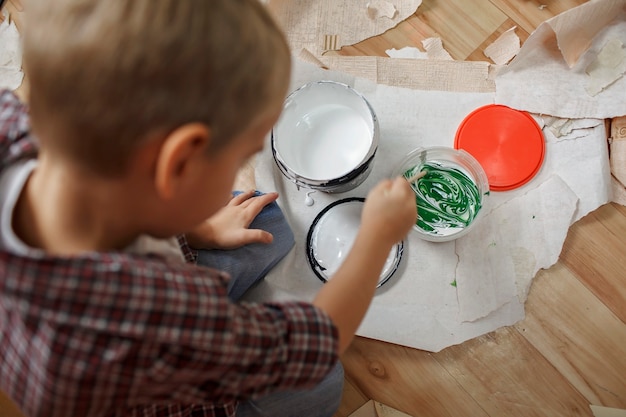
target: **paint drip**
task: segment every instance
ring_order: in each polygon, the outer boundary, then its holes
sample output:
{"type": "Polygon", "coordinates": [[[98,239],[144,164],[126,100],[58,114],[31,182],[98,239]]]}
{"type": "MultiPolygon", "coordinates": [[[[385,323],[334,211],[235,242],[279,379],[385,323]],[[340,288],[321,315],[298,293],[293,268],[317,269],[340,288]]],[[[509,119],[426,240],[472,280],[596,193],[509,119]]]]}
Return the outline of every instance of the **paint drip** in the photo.
{"type": "Polygon", "coordinates": [[[460,169],[434,161],[430,161],[405,171],[404,177],[409,178],[421,171],[426,171],[426,175],[410,184],[416,195],[418,215],[416,226],[424,232],[436,236],[447,236],[458,233],[471,224],[482,207],[480,191],[475,183],[467,173],[460,169]]]}
{"type": "Polygon", "coordinates": [[[306,206],[310,207],[314,205],[315,202],[313,198],[309,196],[311,195],[309,194],[315,193],[315,191],[311,191],[306,193],[305,201],[304,201],[306,206]]]}

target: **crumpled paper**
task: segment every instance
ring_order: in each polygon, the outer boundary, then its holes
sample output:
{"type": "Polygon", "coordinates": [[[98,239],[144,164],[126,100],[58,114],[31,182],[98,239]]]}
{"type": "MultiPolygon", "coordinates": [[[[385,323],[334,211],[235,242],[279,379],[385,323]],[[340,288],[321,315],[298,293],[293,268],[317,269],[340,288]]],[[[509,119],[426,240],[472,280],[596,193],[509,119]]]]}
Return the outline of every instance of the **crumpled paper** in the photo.
{"type": "Polygon", "coordinates": [[[587,70],[607,43],[616,39],[626,45],[626,2],[622,0],[600,0],[586,3],[552,18],[541,24],[526,41],[517,55],[510,64],[499,71],[496,77],[496,102],[533,113],[549,115],[568,119],[589,118],[602,119],[626,115],[626,78],[622,77],[595,95],[588,94],[587,87],[591,80],[587,70]]]}
{"type": "MultiPolygon", "coordinates": [[[[557,260],[568,229],[572,222],[608,201],[610,190],[610,177],[604,125],[599,123],[582,138],[558,141],[549,131],[545,132],[547,147],[545,163],[535,179],[517,190],[491,194],[484,209],[485,215],[470,233],[457,241],[442,243],[423,242],[413,233],[407,237],[402,263],[394,276],[379,289],[359,330],[360,335],[425,350],[436,351],[521,320],[524,315],[524,303],[529,286],[538,269],[548,267],[557,260]],[[480,246],[484,263],[474,264],[480,246]]],[[[470,92],[428,91],[384,85],[343,73],[327,71],[297,60],[294,69],[292,89],[313,80],[330,79],[350,84],[366,97],[377,113],[380,125],[381,141],[371,174],[363,184],[350,192],[334,195],[317,192],[310,195],[316,202],[311,208],[303,204],[308,190],[299,190],[281,175],[275,165],[268,145],[257,159],[256,180],[260,190],[277,190],[280,194],[279,201],[294,231],[296,246],[247,297],[251,300],[294,299],[312,300],[322,284],[311,270],[305,256],[307,232],[315,216],[328,204],[338,199],[353,196],[363,197],[381,179],[389,176],[400,159],[417,146],[452,146],[456,129],[465,116],[478,107],[494,102],[494,92],[470,92]]]]}
{"type": "Polygon", "coordinates": [[[15,23],[11,21],[7,14],[4,19],[0,24],[0,88],[15,90],[21,85],[24,75],[21,68],[22,60],[19,34],[15,23]]]}

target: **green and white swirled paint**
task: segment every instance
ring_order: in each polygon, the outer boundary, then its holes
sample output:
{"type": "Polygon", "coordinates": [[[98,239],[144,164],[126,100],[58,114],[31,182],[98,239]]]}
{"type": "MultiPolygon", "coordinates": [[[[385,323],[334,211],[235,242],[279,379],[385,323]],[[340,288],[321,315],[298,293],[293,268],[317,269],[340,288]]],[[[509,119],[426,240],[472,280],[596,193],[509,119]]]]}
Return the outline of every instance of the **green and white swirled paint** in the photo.
{"type": "Polygon", "coordinates": [[[416,201],[418,212],[418,218],[416,225],[425,232],[434,235],[449,235],[457,233],[470,224],[477,215],[481,207],[481,197],[479,189],[471,178],[460,169],[435,162],[427,162],[408,170],[403,174],[407,179],[422,171],[426,171],[426,175],[418,180],[414,181],[411,185],[416,194],[416,201]]]}

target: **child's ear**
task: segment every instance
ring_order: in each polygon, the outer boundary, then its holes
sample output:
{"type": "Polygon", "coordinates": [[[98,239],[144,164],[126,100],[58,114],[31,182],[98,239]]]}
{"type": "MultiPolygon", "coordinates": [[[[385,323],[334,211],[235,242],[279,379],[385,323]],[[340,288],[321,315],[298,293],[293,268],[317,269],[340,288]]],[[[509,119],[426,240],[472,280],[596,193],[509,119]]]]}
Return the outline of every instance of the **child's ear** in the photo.
{"type": "Polygon", "coordinates": [[[210,140],[210,132],[208,127],[201,123],[191,123],[179,127],[168,135],[163,142],[157,157],[155,174],[154,178],[156,191],[161,198],[166,200],[174,198],[179,190],[185,186],[185,183],[193,169],[194,162],[199,161],[198,157],[205,157],[207,147],[210,140]]]}

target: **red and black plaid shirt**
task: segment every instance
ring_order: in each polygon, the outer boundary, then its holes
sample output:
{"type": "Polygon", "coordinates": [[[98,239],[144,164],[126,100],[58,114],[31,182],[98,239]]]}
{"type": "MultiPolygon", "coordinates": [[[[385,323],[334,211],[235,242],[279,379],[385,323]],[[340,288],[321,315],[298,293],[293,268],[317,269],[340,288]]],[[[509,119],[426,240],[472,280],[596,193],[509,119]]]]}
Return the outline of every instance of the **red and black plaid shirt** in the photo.
{"type": "MultiPolygon", "coordinates": [[[[277,389],[315,386],[337,362],[337,331],[327,315],[309,304],[301,303],[251,304],[230,302],[226,295],[227,278],[223,273],[191,264],[175,264],[155,256],[139,256],[120,252],[90,253],[69,257],[60,257],[43,254],[27,257],[0,247],[0,389],[12,397],[28,417],[116,416],[233,416],[238,401],[261,396],[277,389]]],[[[3,91],[0,95],[0,175],[11,164],[22,158],[36,158],[36,144],[28,133],[28,117],[24,107],[12,93],[3,91]]]]}

